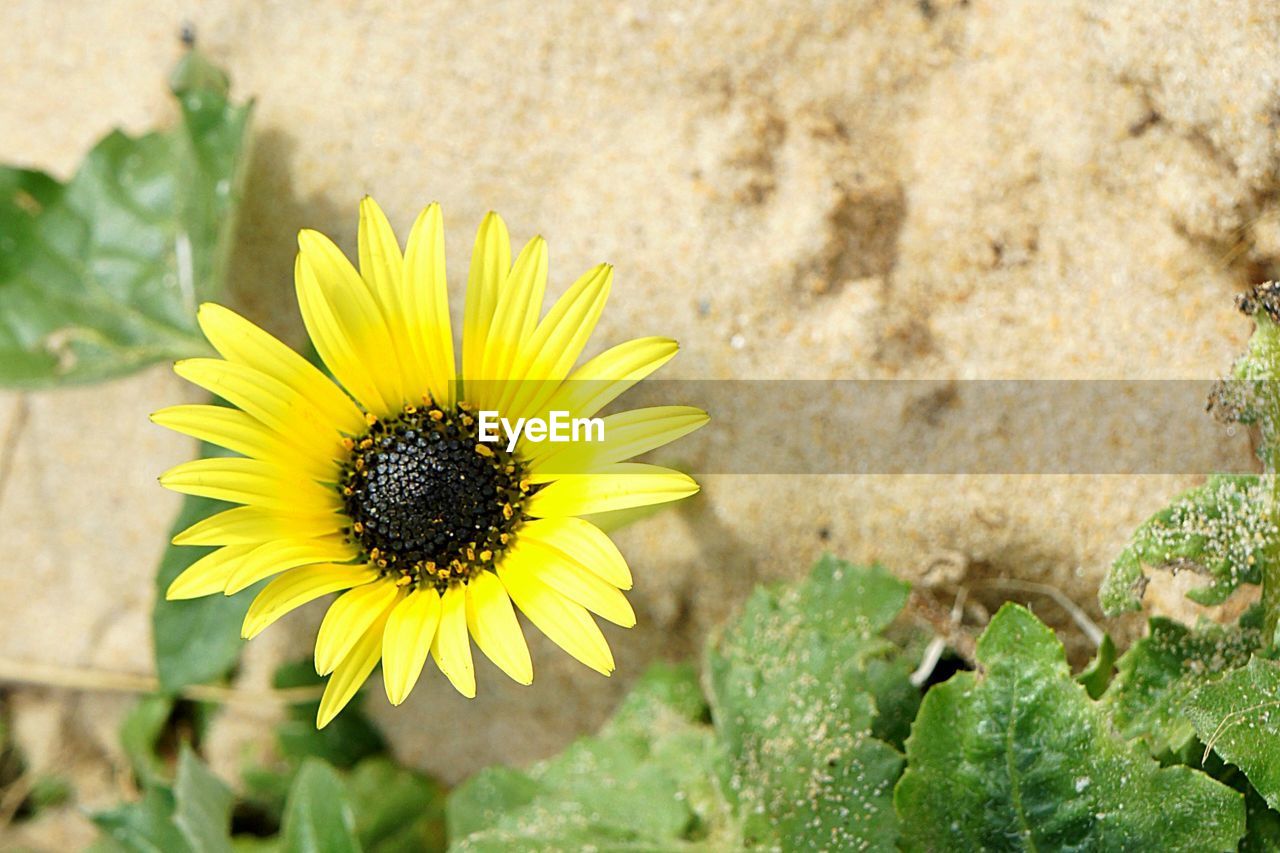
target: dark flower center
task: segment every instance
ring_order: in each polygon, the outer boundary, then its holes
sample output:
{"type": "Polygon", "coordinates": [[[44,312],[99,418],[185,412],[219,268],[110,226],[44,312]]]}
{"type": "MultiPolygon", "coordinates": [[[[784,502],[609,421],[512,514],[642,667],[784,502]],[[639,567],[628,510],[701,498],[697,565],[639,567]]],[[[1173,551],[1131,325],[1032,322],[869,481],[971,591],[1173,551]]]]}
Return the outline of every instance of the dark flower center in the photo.
{"type": "Polygon", "coordinates": [[[386,573],[419,585],[444,589],[454,582],[463,582],[493,563],[506,547],[522,518],[521,506],[528,492],[519,460],[496,444],[479,443],[476,422],[464,405],[455,410],[410,407],[393,420],[373,420],[367,433],[348,442],[352,451],[339,485],[351,526],[347,532],[362,547],[363,557],[386,573]]]}

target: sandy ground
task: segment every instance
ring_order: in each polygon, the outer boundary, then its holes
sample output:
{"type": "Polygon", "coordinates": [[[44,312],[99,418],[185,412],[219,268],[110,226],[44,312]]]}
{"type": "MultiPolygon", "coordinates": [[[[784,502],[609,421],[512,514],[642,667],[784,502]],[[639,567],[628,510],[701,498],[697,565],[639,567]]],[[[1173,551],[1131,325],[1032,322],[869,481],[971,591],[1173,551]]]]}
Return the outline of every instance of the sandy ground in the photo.
{"type": "MultiPolygon", "coordinates": [[[[316,226],[353,250],[358,198],[371,192],[401,228],[431,199],[444,203],[456,302],[475,225],[488,208],[501,210],[518,240],[543,232],[552,246],[553,291],[601,259],[618,266],[614,295],[594,340],[601,346],[635,334],[673,334],[684,348],[666,375],[697,378],[958,377],[1214,377],[1249,334],[1230,298],[1249,284],[1280,274],[1280,58],[1280,8],[1263,0],[971,0],[762,4],[523,3],[153,3],[112,0],[94,6],[12,0],[0,12],[7,48],[0,55],[0,159],[69,174],[88,145],[115,124],[137,132],[172,117],[163,81],[179,52],[178,27],[193,21],[203,48],[232,73],[235,93],[259,100],[247,205],[234,256],[234,303],[296,342],[290,280],[296,229],[316,226]]],[[[620,668],[608,682],[535,640],[536,685],[520,689],[484,666],[478,699],[467,703],[434,676],[396,711],[374,692],[370,703],[402,759],[454,780],[491,761],[523,762],[548,754],[601,721],[648,659],[686,656],[758,580],[797,576],[823,548],[857,560],[880,560],[913,579],[941,577],[940,600],[964,583],[987,605],[1001,598],[988,579],[1008,576],[1056,585],[1094,614],[1097,581],[1132,527],[1193,477],[709,477],[699,499],[620,535],[636,574],[637,629],[609,632],[620,668]]],[[[193,454],[190,444],[149,425],[145,413],[194,394],[161,367],[111,385],[32,396],[0,508],[7,567],[0,575],[0,656],[146,673],[151,577],[176,500],[154,484],[155,473],[193,454]]],[[[119,797],[117,729],[127,698],[15,688],[10,702],[18,737],[36,768],[73,773],[81,805],[97,806],[119,797]]],[[[318,617],[311,610],[251,647],[243,680],[262,682],[282,655],[302,655],[318,617]]],[[[226,774],[265,743],[258,720],[227,714],[217,725],[210,752],[226,774]]],[[[92,836],[70,810],[23,830],[25,841],[57,848],[92,836]]],[[[20,411],[17,396],[0,396],[0,426],[20,411]]],[[[1033,599],[1045,616],[1066,624],[1048,601],[1033,599]]]]}

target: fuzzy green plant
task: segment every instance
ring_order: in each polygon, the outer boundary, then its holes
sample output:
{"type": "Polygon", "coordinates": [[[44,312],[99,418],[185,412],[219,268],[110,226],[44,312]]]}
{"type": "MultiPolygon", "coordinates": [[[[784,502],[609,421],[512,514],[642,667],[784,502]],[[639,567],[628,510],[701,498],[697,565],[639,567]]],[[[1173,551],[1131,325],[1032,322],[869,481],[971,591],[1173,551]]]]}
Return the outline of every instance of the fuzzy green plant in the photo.
{"type": "Polygon", "coordinates": [[[1187,594],[1196,604],[1222,604],[1243,585],[1261,586],[1262,630],[1270,646],[1280,617],[1280,476],[1280,344],[1280,287],[1268,282],[1236,300],[1240,309],[1254,320],[1255,328],[1244,353],[1211,395],[1210,408],[1221,420],[1257,430],[1261,475],[1216,475],[1182,495],[1142,524],[1110,569],[1100,592],[1101,603],[1109,616],[1139,609],[1149,579],[1148,569],[1195,572],[1206,579],[1187,594]]]}

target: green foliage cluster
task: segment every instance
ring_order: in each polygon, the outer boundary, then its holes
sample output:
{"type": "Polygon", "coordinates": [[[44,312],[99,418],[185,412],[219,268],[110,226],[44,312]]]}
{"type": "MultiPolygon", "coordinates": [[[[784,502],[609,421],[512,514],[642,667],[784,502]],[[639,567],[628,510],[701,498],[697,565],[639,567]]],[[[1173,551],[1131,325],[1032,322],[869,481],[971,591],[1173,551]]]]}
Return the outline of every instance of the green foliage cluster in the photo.
{"type": "Polygon", "coordinates": [[[181,119],[173,129],[132,138],[117,130],[103,139],[90,151],[75,176],[65,185],[43,172],[0,166],[0,385],[33,388],[116,377],[153,363],[208,351],[194,324],[197,303],[220,295],[242,186],[250,105],[229,102],[226,76],[194,51],[183,59],[171,80],[181,119]]]}
{"type": "MultiPolygon", "coordinates": [[[[279,760],[269,767],[244,767],[238,797],[207,768],[187,741],[180,743],[176,763],[165,740],[174,730],[185,731],[187,739],[200,741],[214,708],[176,701],[169,695],[146,696],[126,720],[120,735],[142,794],[138,800],[92,815],[102,832],[97,851],[161,851],[181,853],[216,851],[364,851],[391,853],[444,849],[445,790],[430,778],[397,765],[388,755],[386,743],[357,704],[323,732],[314,728],[315,703],[295,705],[275,732],[279,760]]],[[[316,686],[321,682],[308,660],[282,667],[276,676],[276,687],[316,686]]]]}
{"type": "MultiPolygon", "coordinates": [[[[700,669],[686,663],[650,669],[600,731],[533,767],[489,767],[453,790],[395,762],[357,701],[323,732],[314,729],[315,704],[293,706],[275,732],[277,758],[268,766],[243,767],[235,790],[200,760],[200,743],[217,708],[180,699],[183,688],[230,678],[240,654],[239,625],[250,596],[167,603],[159,593],[152,620],[161,693],[141,699],[119,734],[140,796],[92,817],[103,832],[98,849],[137,851],[697,850],[772,849],[969,850],[1280,850],[1280,671],[1274,639],[1280,608],[1280,539],[1276,501],[1279,464],[1280,294],[1263,286],[1243,300],[1258,329],[1217,402],[1220,414],[1260,430],[1262,475],[1213,477],[1146,521],[1117,559],[1099,595],[1108,614],[1137,610],[1154,571],[1194,571],[1205,578],[1190,597],[1211,605],[1260,585],[1262,601],[1231,625],[1151,619],[1147,634],[1120,655],[1107,637],[1093,665],[1073,675],[1059,640],[1029,609],[1007,603],[986,626],[969,667],[931,684],[915,677],[928,636],[904,614],[911,590],[888,571],[823,557],[802,582],[756,590],[738,615],[709,639],[700,669]]],[[[116,132],[100,142],[68,184],[31,170],[0,168],[0,385],[29,388],[100,379],[204,350],[193,328],[194,304],[221,291],[244,165],[250,107],[228,100],[226,76],[192,52],[174,75],[181,120],[174,129],[132,139],[116,132]]],[[[156,573],[157,594],[202,551],[170,547],[156,573]]],[[[280,689],[318,683],[308,661],[278,671],[280,689]]],[[[68,792],[50,781],[27,797],[28,812],[60,801],[68,792]]],[[[174,530],[218,509],[214,502],[189,497],[174,530]]],[[[0,720],[0,784],[20,765],[0,720]]]]}
{"type": "MultiPolygon", "coordinates": [[[[843,849],[962,850],[1134,849],[1221,850],[1268,845],[1278,834],[1280,718],[1280,667],[1260,655],[1256,611],[1241,626],[1188,626],[1154,619],[1150,634],[1122,655],[1100,699],[1070,671],[1060,640],[1025,607],[1007,603],[994,617],[978,642],[975,665],[922,692],[910,681],[921,649],[903,612],[909,588],[886,570],[823,557],[803,582],[756,591],[740,614],[708,641],[700,681],[692,665],[658,665],[644,675],[601,731],[526,769],[493,766],[450,791],[391,762],[379,735],[356,706],[322,732],[310,725],[315,707],[298,706],[277,732],[280,767],[247,769],[238,800],[184,747],[172,782],[153,748],[174,701],[159,697],[144,701],[123,734],[145,793],[141,800],[97,816],[108,843],[121,849],[410,850],[414,849],[507,850],[843,849]],[[232,814],[251,820],[259,835],[232,834],[232,814]]],[[[280,671],[279,688],[315,683],[308,661],[280,671]]]]}
{"type": "Polygon", "coordinates": [[[1164,628],[1120,657],[1117,674],[1097,700],[1070,670],[1062,644],[1027,608],[1009,603],[996,614],[979,640],[974,670],[961,672],[921,693],[910,681],[920,645],[900,637],[908,588],[884,569],[857,567],[825,556],[802,583],[757,591],[737,617],[708,642],[700,692],[690,676],[676,693],[670,669],[647,677],[600,734],[525,772],[497,768],[482,772],[449,796],[449,835],[456,849],[725,849],[1022,850],[1083,849],[1229,850],[1265,837],[1274,822],[1262,788],[1201,766],[1198,733],[1217,722],[1197,722],[1197,691],[1232,664],[1247,661],[1257,630],[1164,628]],[[1247,811],[1246,800],[1260,793],[1259,806],[1247,811]]]}

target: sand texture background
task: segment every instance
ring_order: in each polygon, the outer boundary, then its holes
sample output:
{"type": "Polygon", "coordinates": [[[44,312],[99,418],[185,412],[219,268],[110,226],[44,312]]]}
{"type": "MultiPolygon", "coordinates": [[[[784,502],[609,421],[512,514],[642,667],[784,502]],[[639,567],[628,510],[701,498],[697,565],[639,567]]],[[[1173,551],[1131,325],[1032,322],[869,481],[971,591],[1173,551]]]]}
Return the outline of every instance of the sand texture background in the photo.
{"type": "MultiPolygon", "coordinates": [[[[1248,285],[1280,274],[1280,6],[1266,0],[874,0],[768,3],[180,3],[9,1],[0,10],[0,160],[69,175],[89,145],[116,124],[136,133],[173,118],[164,80],[180,52],[179,26],[194,23],[201,47],[232,75],[234,94],[258,99],[246,206],[234,249],[232,302],[272,330],[299,341],[290,277],[298,228],[317,227],[354,252],[357,201],[372,193],[401,229],[431,200],[443,202],[455,309],[475,228],[486,209],[500,210],[518,242],[542,232],[551,243],[553,294],[601,259],[618,267],[612,298],[592,343],[598,349],[637,334],[672,334],[684,348],[664,375],[693,378],[1055,377],[1206,378],[1224,371],[1250,331],[1231,299],[1248,285]]],[[[1097,617],[1096,583],[1131,529],[1192,477],[708,477],[697,500],[626,530],[618,541],[633,565],[638,628],[607,631],[620,668],[606,681],[531,634],[536,683],[523,689],[481,663],[477,700],[463,700],[433,671],[399,710],[373,689],[368,702],[401,759],[455,781],[484,764],[541,758],[602,721],[649,659],[694,656],[705,634],[761,580],[798,576],[821,551],[886,563],[949,602],[960,585],[985,608],[1012,594],[991,579],[1018,578],[1056,586],[1097,617]]],[[[193,444],[149,424],[146,413],[198,395],[162,367],[100,387],[0,398],[0,431],[27,412],[1,498],[0,658],[147,673],[153,571],[179,500],[156,485],[155,474],[193,455],[193,444]]],[[[13,686],[5,691],[17,737],[35,768],[72,776],[79,806],[118,801],[126,765],[115,734],[131,696],[13,686]]],[[[239,682],[264,686],[279,660],[305,655],[321,611],[313,605],[248,646],[239,682]]],[[[223,713],[208,750],[220,772],[232,776],[245,757],[269,748],[265,710],[223,713]]],[[[53,849],[91,840],[92,827],[71,807],[23,828],[19,841],[53,849]]],[[[1046,598],[1027,598],[1056,626],[1069,624],[1046,598]]]]}

